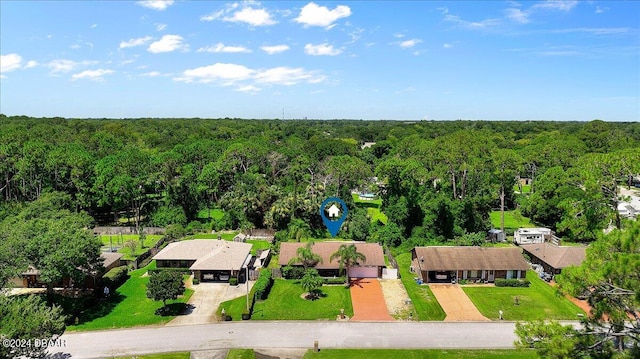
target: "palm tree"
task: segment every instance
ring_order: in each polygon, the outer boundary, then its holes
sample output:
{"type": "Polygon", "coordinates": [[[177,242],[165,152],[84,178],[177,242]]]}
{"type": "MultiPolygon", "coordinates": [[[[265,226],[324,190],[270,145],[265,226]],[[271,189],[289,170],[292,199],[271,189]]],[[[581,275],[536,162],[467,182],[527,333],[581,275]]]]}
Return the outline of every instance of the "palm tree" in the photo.
{"type": "Polygon", "coordinates": [[[324,280],[318,273],[316,269],[312,268],[308,268],[310,269],[306,270],[304,275],[299,282],[303,289],[309,293],[308,298],[314,300],[318,298],[319,294],[318,289],[322,287],[324,280]]]}
{"type": "Polygon", "coordinates": [[[314,242],[310,241],[304,246],[299,247],[296,251],[296,256],[290,259],[288,263],[289,265],[293,265],[297,263],[301,263],[306,273],[308,267],[312,267],[323,261],[321,256],[317,254],[312,252],[312,249],[314,242]]]}
{"type": "Polygon", "coordinates": [[[288,230],[288,234],[290,239],[295,239],[298,243],[303,238],[309,235],[311,229],[307,223],[299,219],[293,219],[289,225],[288,230]]]}
{"type": "Polygon", "coordinates": [[[337,251],[330,256],[330,260],[338,259],[340,269],[346,268],[346,278],[345,285],[349,285],[349,268],[354,265],[358,264],[358,261],[366,261],[366,256],[363,254],[357,251],[355,244],[345,245],[347,244],[342,244],[337,251]]]}

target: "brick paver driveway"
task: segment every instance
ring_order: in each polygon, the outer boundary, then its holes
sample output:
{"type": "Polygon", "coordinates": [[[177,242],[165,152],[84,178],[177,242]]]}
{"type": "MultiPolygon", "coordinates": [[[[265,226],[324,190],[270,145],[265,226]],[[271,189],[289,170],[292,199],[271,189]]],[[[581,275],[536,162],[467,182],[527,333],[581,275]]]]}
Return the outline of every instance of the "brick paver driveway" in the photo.
{"type": "Polygon", "coordinates": [[[377,278],[360,278],[358,279],[352,279],[350,290],[354,314],[351,321],[394,321],[388,311],[384,298],[383,290],[377,278]]]}
{"type": "Polygon", "coordinates": [[[429,287],[445,312],[446,314],[444,321],[490,321],[482,315],[464,292],[459,285],[443,284],[430,284],[429,287]]]}

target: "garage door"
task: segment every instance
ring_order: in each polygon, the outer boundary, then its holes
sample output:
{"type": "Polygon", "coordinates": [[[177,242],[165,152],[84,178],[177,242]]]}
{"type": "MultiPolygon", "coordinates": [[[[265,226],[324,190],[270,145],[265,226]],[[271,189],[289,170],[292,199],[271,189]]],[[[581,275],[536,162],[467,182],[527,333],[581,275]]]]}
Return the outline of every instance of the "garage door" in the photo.
{"type": "Polygon", "coordinates": [[[349,269],[349,276],[353,278],[377,278],[378,276],[378,268],[376,267],[353,267],[349,269]]]}

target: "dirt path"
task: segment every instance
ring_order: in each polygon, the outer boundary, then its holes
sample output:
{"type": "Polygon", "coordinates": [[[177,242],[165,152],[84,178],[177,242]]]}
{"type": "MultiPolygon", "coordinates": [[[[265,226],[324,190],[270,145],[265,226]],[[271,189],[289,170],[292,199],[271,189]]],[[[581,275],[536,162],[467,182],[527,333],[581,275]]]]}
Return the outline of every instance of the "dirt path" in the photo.
{"type": "Polygon", "coordinates": [[[389,315],[380,283],[377,278],[360,278],[352,281],[352,285],[350,289],[354,314],[351,321],[392,321],[395,319],[389,315]]]}
{"type": "Polygon", "coordinates": [[[443,284],[431,284],[430,288],[446,314],[444,321],[489,321],[489,319],[483,316],[460,287],[459,285],[443,284]]]}
{"type": "Polygon", "coordinates": [[[400,279],[382,279],[380,282],[388,311],[395,319],[407,319],[414,306],[406,303],[406,301],[409,297],[403,284],[400,279]]]}

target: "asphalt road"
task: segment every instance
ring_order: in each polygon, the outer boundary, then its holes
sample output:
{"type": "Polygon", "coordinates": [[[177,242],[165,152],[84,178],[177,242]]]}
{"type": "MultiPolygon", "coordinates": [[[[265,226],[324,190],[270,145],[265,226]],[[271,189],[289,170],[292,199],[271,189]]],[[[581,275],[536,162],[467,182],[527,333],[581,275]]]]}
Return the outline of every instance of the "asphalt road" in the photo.
{"type": "Polygon", "coordinates": [[[184,326],[147,327],[134,329],[127,329],[63,334],[61,338],[61,347],[50,348],[49,352],[59,358],[106,358],[116,356],[179,351],[190,351],[232,348],[311,348],[317,339],[320,348],[441,348],[513,348],[515,323],[509,322],[399,322],[387,323],[306,321],[302,322],[268,321],[246,321],[184,326]]]}

